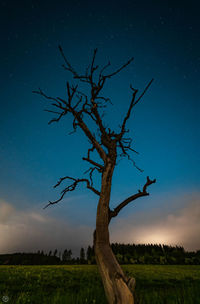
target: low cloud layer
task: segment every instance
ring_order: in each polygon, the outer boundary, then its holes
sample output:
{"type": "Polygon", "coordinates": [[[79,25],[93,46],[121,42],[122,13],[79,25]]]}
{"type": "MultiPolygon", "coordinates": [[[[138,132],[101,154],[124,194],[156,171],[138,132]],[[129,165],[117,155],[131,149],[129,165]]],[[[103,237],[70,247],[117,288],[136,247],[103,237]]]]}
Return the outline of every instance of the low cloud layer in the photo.
{"type": "MultiPolygon", "coordinates": [[[[94,227],[78,224],[69,224],[68,220],[50,217],[42,211],[35,212],[35,209],[26,211],[18,210],[11,204],[0,200],[0,253],[25,252],[35,252],[39,250],[47,251],[56,249],[61,250],[67,248],[71,248],[74,254],[77,255],[81,246],[86,246],[92,243],[92,236],[94,227]]],[[[182,208],[171,213],[167,213],[158,214],[155,210],[150,212],[138,212],[126,218],[121,217],[113,220],[111,227],[111,242],[136,243],[156,243],[176,245],[182,245],[188,250],[195,250],[200,249],[200,203],[199,196],[197,195],[186,202],[182,208]]]]}
{"type": "Polygon", "coordinates": [[[70,224],[62,219],[54,218],[48,216],[41,213],[30,210],[28,211],[20,211],[14,208],[11,204],[0,201],[0,253],[25,252],[35,252],[38,250],[42,250],[47,251],[56,249],[61,250],[73,248],[74,254],[78,254],[81,246],[87,246],[92,240],[92,228],[88,226],[74,225],[70,224]]]}
{"type": "Polygon", "coordinates": [[[112,242],[118,241],[128,243],[151,243],[175,245],[179,245],[183,246],[187,250],[196,250],[200,249],[200,199],[197,197],[193,197],[192,200],[187,201],[184,207],[178,210],[172,214],[168,213],[158,214],[155,209],[154,212],[136,214],[128,217],[130,218],[116,220],[111,230],[112,232],[112,242]]]}

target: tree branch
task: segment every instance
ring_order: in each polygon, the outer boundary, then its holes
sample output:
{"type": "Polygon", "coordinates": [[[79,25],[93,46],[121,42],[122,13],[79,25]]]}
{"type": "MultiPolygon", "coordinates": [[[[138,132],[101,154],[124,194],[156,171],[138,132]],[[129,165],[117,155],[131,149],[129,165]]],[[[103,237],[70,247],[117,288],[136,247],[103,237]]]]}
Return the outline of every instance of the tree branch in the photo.
{"type": "Polygon", "coordinates": [[[154,79],[152,78],[151,80],[147,85],[142,93],[136,101],[135,100],[134,106],[137,104],[144,95],[152,83],[154,79]]]}
{"type": "Polygon", "coordinates": [[[150,194],[147,191],[147,187],[156,182],[156,179],[152,180],[147,176],[147,180],[144,186],[142,191],[138,190],[138,193],[135,194],[129,197],[119,204],[114,210],[110,210],[109,219],[109,223],[112,218],[117,216],[120,211],[127,205],[131,202],[140,197],[147,196],[150,194]]]}
{"type": "Polygon", "coordinates": [[[102,169],[99,169],[99,168],[95,166],[96,167],[91,167],[83,173],[85,174],[89,172],[90,184],[93,188],[93,177],[92,177],[95,170],[97,170],[100,174],[102,171],[102,169]]]}
{"type": "Polygon", "coordinates": [[[125,129],[126,123],[130,116],[132,108],[133,108],[135,100],[136,95],[138,91],[138,90],[132,88],[133,91],[132,98],[131,102],[126,115],[124,118],[121,129],[120,135],[120,139],[121,139],[125,132],[125,129]]]}
{"type": "Polygon", "coordinates": [[[123,121],[120,134],[121,136],[122,137],[125,132],[125,129],[126,123],[129,118],[131,114],[132,109],[140,100],[144,95],[152,83],[153,82],[153,78],[147,85],[142,93],[136,101],[135,98],[136,100],[136,95],[138,92],[138,90],[133,88],[134,87],[130,86],[133,92],[132,97],[132,99],[126,115],[123,121]]]}
{"type": "MultiPolygon", "coordinates": [[[[133,57],[131,58],[123,65],[115,71],[110,74],[102,76],[102,77],[107,78],[109,78],[117,74],[123,69],[131,63],[134,59],[133,57]]],[[[104,67],[104,69],[110,65],[110,62],[108,65],[104,67]]]]}
{"type": "Polygon", "coordinates": [[[89,139],[97,151],[104,162],[106,161],[106,153],[94,136],[89,129],[78,113],[74,110],[72,110],[72,113],[77,120],[79,125],[85,134],[89,139]]]}
{"type": "Polygon", "coordinates": [[[83,157],[82,159],[89,162],[90,163],[95,166],[102,170],[103,170],[104,166],[103,166],[92,160],[88,158],[83,157]]]}
{"type": "Polygon", "coordinates": [[[129,151],[129,150],[137,154],[140,154],[137,151],[131,148],[131,144],[132,140],[130,139],[123,139],[119,140],[119,148],[121,148],[122,152],[120,155],[120,157],[128,157],[128,161],[129,159],[133,164],[135,168],[141,172],[143,172],[143,170],[136,165],[136,162],[132,159],[127,151],[129,151]]]}
{"type": "MultiPolygon", "coordinates": [[[[40,95],[49,100],[55,101],[51,105],[63,111],[60,113],[57,112],[58,116],[57,118],[54,118],[49,121],[49,124],[60,121],[61,118],[69,112],[74,116],[73,126],[75,131],[77,126],[79,126],[90,140],[95,147],[101,158],[105,161],[106,159],[106,154],[105,152],[90,130],[85,123],[82,118],[82,114],[83,112],[88,114],[86,109],[85,111],[85,106],[87,103],[87,98],[82,108],[79,112],[76,108],[78,106],[77,102],[74,107],[71,104],[73,98],[75,93],[77,90],[77,86],[73,87],[72,85],[71,89],[68,82],[67,84],[68,102],[58,97],[57,98],[46,95],[39,87],[39,91],[34,91],[32,92],[40,95]]],[[[79,103],[80,99],[78,102],[79,103]]]]}
{"type": "Polygon", "coordinates": [[[74,191],[79,183],[84,182],[86,182],[86,187],[95,193],[95,194],[100,195],[100,192],[97,190],[91,185],[89,180],[84,178],[82,179],[77,179],[67,176],[61,178],[60,179],[54,187],[55,188],[59,186],[64,180],[68,179],[73,181],[73,183],[68,186],[61,191],[61,195],[59,199],[54,201],[49,201],[49,202],[43,209],[47,208],[48,206],[56,204],[61,201],[67,192],[74,191]]]}

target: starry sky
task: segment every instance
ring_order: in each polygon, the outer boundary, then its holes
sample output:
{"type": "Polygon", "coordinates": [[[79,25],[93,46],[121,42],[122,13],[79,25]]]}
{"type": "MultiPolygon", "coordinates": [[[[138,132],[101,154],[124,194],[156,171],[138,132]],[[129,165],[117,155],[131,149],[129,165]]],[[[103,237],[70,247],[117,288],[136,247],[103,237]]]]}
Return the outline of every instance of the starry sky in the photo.
{"type": "MultiPolygon", "coordinates": [[[[114,174],[111,202],[111,208],[143,186],[147,175],[158,180],[149,190],[151,195],[136,201],[124,209],[111,225],[111,241],[145,243],[159,243],[183,245],[188,250],[200,249],[200,227],[199,220],[200,214],[199,143],[200,27],[198,1],[112,1],[29,1],[0,1],[1,39],[0,58],[1,62],[0,161],[0,252],[30,251],[71,248],[75,254],[81,246],[86,246],[92,242],[92,235],[95,225],[97,197],[82,186],[78,187],[76,191],[67,195],[61,203],[43,210],[48,200],[58,199],[59,191],[52,188],[61,176],[83,177],[88,165],[80,159],[86,155],[89,146],[88,141],[79,130],[73,135],[67,135],[72,129],[72,119],[68,116],[57,124],[48,125],[48,121],[52,118],[52,114],[42,111],[48,107],[48,102],[41,97],[31,92],[40,88],[48,95],[66,97],[66,80],[75,83],[70,74],[62,68],[63,61],[57,46],[62,45],[65,55],[73,66],[81,73],[90,63],[94,48],[98,48],[96,60],[99,65],[105,65],[110,59],[111,65],[108,71],[113,71],[133,56],[134,62],[106,83],[104,95],[110,97],[113,105],[108,105],[104,120],[106,124],[116,130],[127,110],[131,97],[130,84],[142,91],[148,82],[154,78],[152,85],[134,111],[128,125],[133,142],[133,148],[141,154],[133,156],[136,163],[145,172],[141,173],[128,161],[124,160],[119,163],[114,174]]],[[[95,181],[98,189],[99,183],[97,175],[95,181]]]]}

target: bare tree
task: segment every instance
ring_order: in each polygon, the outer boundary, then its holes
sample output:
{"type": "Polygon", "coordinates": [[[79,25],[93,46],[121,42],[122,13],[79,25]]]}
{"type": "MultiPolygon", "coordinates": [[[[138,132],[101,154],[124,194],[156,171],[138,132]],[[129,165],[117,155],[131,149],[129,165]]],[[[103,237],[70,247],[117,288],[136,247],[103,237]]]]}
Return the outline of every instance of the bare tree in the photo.
{"type": "Polygon", "coordinates": [[[127,198],[112,210],[109,207],[113,173],[118,160],[123,157],[127,157],[140,172],[142,170],[137,167],[135,162],[130,155],[130,153],[138,153],[131,147],[132,139],[126,136],[129,131],[127,128],[127,123],[131,115],[133,109],[147,91],[153,80],[150,81],[139,96],[138,90],[130,86],[132,97],[125,116],[121,123],[118,133],[106,126],[103,120],[102,110],[110,101],[110,99],[102,96],[102,90],[106,82],[112,77],[116,75],[130,64],[133,60],[133,57],[117,69],[110,73],[105,72],[110,67],[110,62],[101,68],[95,64],[97,49],[94,50],[93,56],[90,64],[84,74],[79,74],[66,58],[62,48],[59,46],[60,52],[64,61],[63,68],[72,74],[73,78],[77,81],[77,85],[70,85],[69,81],[66,86],[67,94],[67,98],[53,97],[47,95],[40,89],[34,92],[49,100],[53,109],[45,110],[55,114],[55,118],[51,119],[48,123],[59,122],[66,114],[71,114],[73,118],[73,132],[80,128],[88,139],[91,145],[87,152],[87,156],[81,158],[88,163],[90,167],[87,171],[90,177],[86,178],[76,178],[69,176],[61,177],[54,187],[56,188],[66,181],[70,182],[61,192],[60,197],[54,201],[49,201],[45,208],[56,203],[60,202],[67,193],[75,190],[78,184],[85,183],[86,187],[98,196],[98,202],[96,220],[96,229],[94,233],[94,244],[96,261],[102,278],[107,299],[110,304],[134,304],[134,298],[135,279],[126,276],[116,259],[110,247],[109,234],[109,225],[112,219],[117,216],[124,207],[138,198],[149,195],[147,188],[156,181],[147,177],[146,182],[141,190],[127,198]],[[99,190],[95,188],[93,182],[93,172],[98,172],[101,176],[101,186],[99,190]],[[89,93],[86,94],[80,90],[80,83],[82,83],[89,87],[89,93]],[[99,160],[94,159],[91,155],[93,152],[97,152],[99,160]],[[89,120],[94,124],[93,128],[90,127],[89,120]],[[94,125],[96,129],[94,132],[94,125]]]}

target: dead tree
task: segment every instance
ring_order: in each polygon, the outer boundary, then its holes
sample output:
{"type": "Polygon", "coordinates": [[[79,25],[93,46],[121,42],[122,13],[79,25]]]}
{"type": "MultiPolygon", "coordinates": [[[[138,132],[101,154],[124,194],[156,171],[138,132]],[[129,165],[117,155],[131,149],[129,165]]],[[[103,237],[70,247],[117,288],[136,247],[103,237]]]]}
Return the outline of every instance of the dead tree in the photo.
{"type": "Polygon", "coordinates": [[[134,304],[134,298],[135,279],[126,276],[116,259],[110,247],[109,234],[109,225],[112,219],[117,216],[124,207],[138,198],[149,195],[147,188],[157,180],[152,180],[148,177],[142,189],[127,198],[112,210],[109,207],[113,173],[118,159],[125,157],[132,161],[133,165],[139,170],[129,153],[138,153],[131,147],[132,139],[126,136],[129,131],[127,128],[127,122],[131,115],[133,109],[141,99],[152,83],[153,79],[149,82],[141,94],[138,94],[138,90],[130,86],[132,97],[125,116],[121,123],[118,133],[106,126],[103,120],[102,110],[111,100],[101,95],[105,84],[109,79],[117,74],[130,64],[133,60],[133,57],[123,65],[111,73],[105,73],[110,66],[110,62],[101,68],[95,64],[97,49],[94,50],[93,56],[90,64],[84,74],[79,74],[73,66],[68,61],[61,47],[59,46],[60,52],[64,61],[63,68],[72,74],[77,83],[76,85],[71,85],[67,81],[66,88],[67,95],[66,99],[48,96],[40,89],[34,92],[44,97],[50,102],[53,109],[45,110],[55,114],[55,118],[51,119],[48,123],[59,122],[66,114],[71,114],[73,118],[73,132],[80,128],[88,139],[91,145],[87,152],[86,156],[81,158],[90,165],[88,170],[89,178],[76,178],[69,176],[61,177],[55,186],[55,188],[66,182],[70,182],[61,192],[60,197],[54,201],[49,201],[45,208],[56,203],[60,202],[67,193],[75,190],[79,183],[84,183],[88,189],[98,196],[98,202],[96,220],[96,229],[94,233],[94,244],[96,260],[102,279],[107,299],[110,304],[134,304]],[[93,174],[96,170],[101,176],[101,185],[100,189],[96,189],[93,183],[93,174]],[[80,90],[80,83],[82,83],[89,87],[89,94],[86,94],[80,90]],[[88,124],[88,117],[96,128],[96,133],[88,124]],[[94,159],[91,155],[96,150],[99,160],[94,159]]]}

